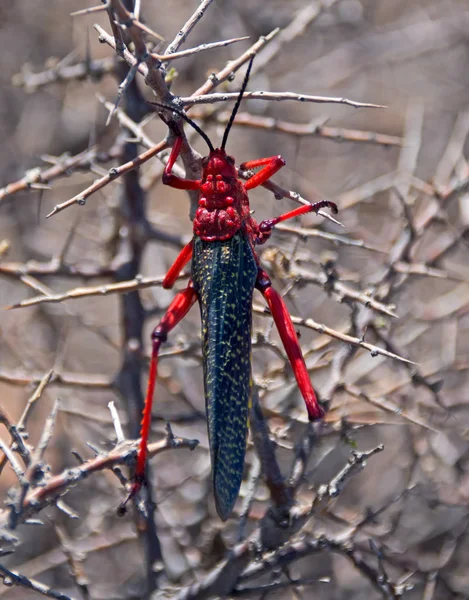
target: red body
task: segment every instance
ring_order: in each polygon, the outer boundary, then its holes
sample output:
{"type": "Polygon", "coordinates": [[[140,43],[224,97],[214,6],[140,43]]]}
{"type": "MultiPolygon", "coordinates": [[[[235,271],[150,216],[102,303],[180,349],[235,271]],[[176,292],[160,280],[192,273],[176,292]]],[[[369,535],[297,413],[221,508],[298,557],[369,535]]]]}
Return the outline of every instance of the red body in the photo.
{"type": "Polygon", "coordinates": [[[208,158],[204,167],[204,171],[200,186],[199,207],[194,218],[194,234],[200,236],[204,241],[225,240],[231,238],[249,218],[249,200],[242,184],[237,178],[237,173],[233,162],[227,160],[227,156],[223,150],[215,150],[208,158]]]}
{"type": "MultiPolygon", "coordinates": [[[[280,155],[247,162],[240,165],[241,170],[261,169],[244,182],[239,179],[234,159],[226,154],[225,149],[212,149],[209,156],[202,160],[202,178],[198,180],[188,180],[177,177],[172,172],[172,168],[180,152],[183,139],[177,137],[163,175],[163,183],[179,189],[199,191],[198,207],[194,221],[194,239],[183,249],[166,276],[162,286],[171,289],[185,264],[191,259],[195,245],[200,246],[200,241],[218,248],[240,233],[243,242],[251,248],[254,259],[254,287],[262,293],[269,307],[283,343],[300,390],[305,402],[310,420],[320,419],[324,413],[316,398],[301,351],[295,329],[283,299],[274,289],[266,272],[260,267],[258,258],[254,250],[256,245],[264,243],[269,237],[275,225],[282,221],[328,206],[337,211],[335,204],[325,201],[300,207],[276,218],[258,223],[251,216],[247,191],[264,183],[286,163],[280,155]]],[[[217,297],[217,291],[212,288],[202,298],[200,279],[204,280],[204,270],[197,267],[198,279],[191,280],[185,289],[177,293],[167,312],[152,334],[153,346],[147,395],[142,422],[141,437],[135,480],[130,496],[137,492],[144,478],[148,437],[151,420],[151,409],[155,384],[159,349],[169,333],[182,319],[197,300],[206,308],[212,297],[217,297]]],[[[236,499],[240,478],[227,499],[223,499],[224,490],[217,488],[214,480],[217,508],[221,518],[226,519],[236,499]]],[[[233,284],[233,280],[228,280],[226,285],[234,285],[231,298],[236,298],[244,283],[241,265],[239,270],[230,268],[231,278],[235,272],[240,283],[233,284]]],[[[213,323],[230,317],[223,306],[223,318],[215,314],[213,323]]],[[[211,254],[222,260],[226,260],[226,251],[220,252],[211,254]]],[[[242,467],[237,460],[237,478],[242,477],[242,467]]],[[[229,480],[230,465],[226,465],[225,481],[229,480]]],[[[228,401],[236,402],[236,395],[233,391],[228,401]]],[[[213,412],[208,418],[212,439],[211,422],[213,412]]],[[[226,432],[235,425],[228,422],[226,432]]],[[[223,421],[218,413],[216,419],[218,423],[223,421]]],[[[214,270],[209,268],[206,272],[210,276],[214,270]]],[[[225,339],[216,344],[231,343],[225,339]]],[[[208,401],[207,410],[214,404],[208,401]]],[[[229,372],[226,377],[236,379],[229,372]]],[[[215,473],[219,465],[212,465],[215,473]]],[[[217,276],[216,282],[224,279],[217,276]]],[[[232,422],[237,421],[236,413],[232,422]]],[[[212,463],[214,454],[212,449],[212,463]]]]}

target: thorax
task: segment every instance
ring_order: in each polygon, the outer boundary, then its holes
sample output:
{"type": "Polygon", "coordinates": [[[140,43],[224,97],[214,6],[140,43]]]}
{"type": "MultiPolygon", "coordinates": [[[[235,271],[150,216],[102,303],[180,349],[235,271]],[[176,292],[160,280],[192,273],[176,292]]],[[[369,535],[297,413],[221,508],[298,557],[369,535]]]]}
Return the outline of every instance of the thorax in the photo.
{"type": "Polygon", "coordinates": [[[249,210],[249,200],[243,185],[238,179],[218,174],[209,174],[201,181],[198,207],[194,221],[194,234],[206,241],[225,240],[230,239],[242,228],[244,223],[250,217],[249,210]]]}

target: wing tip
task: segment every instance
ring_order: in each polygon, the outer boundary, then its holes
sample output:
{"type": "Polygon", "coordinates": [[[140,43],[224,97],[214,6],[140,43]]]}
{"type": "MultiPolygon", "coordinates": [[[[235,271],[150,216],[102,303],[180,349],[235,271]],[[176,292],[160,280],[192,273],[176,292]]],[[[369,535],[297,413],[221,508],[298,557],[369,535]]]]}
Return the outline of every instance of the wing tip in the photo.
{"type": "Polygon", "coordinates": [[[232,477],[231,480],[227,480],[221,473],[216,470],[213,477],[213,485],[215,504],[217,513],[220,519],[224,522],[228,519],[232,512],[237,500],[242,481],[242,471],[239,477],[232,477]]]}
{"type": "Polygon", "coordinates": [[[224,523],[231,514],[239,494],[239,487],[235,492],[233,489],[229,490],[224,489],[220,489],[214,481],[214,495],[216,510],[219,517],[224,523]]]}

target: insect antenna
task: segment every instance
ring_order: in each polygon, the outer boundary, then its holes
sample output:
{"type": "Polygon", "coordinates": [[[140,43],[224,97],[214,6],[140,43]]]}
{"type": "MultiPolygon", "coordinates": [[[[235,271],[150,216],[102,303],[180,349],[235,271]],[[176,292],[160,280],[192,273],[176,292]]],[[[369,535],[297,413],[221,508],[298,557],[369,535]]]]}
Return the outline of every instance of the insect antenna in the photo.
{"type": "Polygon", "coordinates": [[[234,107],[224,133],[222,142],[221,149],[225,148],[230,130],[233,124],[234,120],[239,108],[242,98],[247,86],[253,62],[255,56],[252,56],[250,60],[242,86],[234,107]]]}
{"type": "Polygon", "coordinates": [[[150,102],[150,104],[166,109],[176,114],[193,127],[194,130],[204,139],[208,146],[211,152],[214,151],[214,147],[210,139],[206,133],[189,117],[181,110],[169,105],[163,103],[155,102],[150,102]]]}

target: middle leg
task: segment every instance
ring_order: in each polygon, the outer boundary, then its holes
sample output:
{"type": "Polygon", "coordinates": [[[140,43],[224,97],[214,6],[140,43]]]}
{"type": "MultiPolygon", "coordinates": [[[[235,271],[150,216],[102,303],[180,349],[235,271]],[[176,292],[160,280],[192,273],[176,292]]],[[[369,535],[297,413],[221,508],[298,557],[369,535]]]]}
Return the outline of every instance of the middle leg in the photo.
{"type": "Polygon", "coordinates": [[[245,162],[240,165],[240,170],[248,170],[260,167],[262,167],[262,169],[247,180],[244,186],[247,191],[261,185],[269,179],[285,165],[285,161],[281,155],[272,156],[272,157],[257,159],[245,162]]]}

